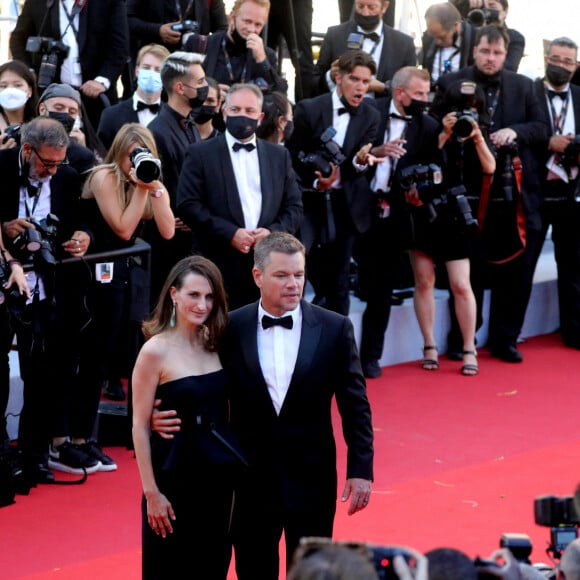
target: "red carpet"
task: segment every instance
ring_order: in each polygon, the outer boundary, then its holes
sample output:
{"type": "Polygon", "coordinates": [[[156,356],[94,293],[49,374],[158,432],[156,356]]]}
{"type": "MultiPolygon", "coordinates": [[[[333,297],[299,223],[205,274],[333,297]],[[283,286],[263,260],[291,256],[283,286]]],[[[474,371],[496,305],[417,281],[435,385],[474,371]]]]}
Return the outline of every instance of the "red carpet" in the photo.
{"type": "MultiPolygon", "coordinates": [[[[492,360],[483,349],[480,355],[480,374],[473,379],[459,375],[460,364],[442,358],[440,372],[423,372],[416,362],[384,368],[383,378],[367,382],[376,436],[376,476],[371,503],[366,511],[348,518],[345,506],[338,506],[335,538],[411,545],[423,551],[440,546],[454,546],[472,555],[488,556],[497,546],[502,532],[527,533],[533,541],[532,561],[548,561],[545,552],[550,530],[534,524],[533,499],[541,494],[571,495],[580,479],[579,363],[580,353],[562,346],[556,334],[532,339],[520,347],[526,362],[516,366],[492,360]]],[[[84,485],[71,487],[45,486],[32,490],[30,496],[18,496],[15,505],[0,509],[0,577],[7,579],[77,579],[137,580],[140,576],[139,535],[139,480],[132,452],[116,446],[107,450],[120,463],[118,472],[93,474],[84,485]]],[[[344,474],[344,445],[340,444],[339,480],[342,486],[344,474]]]]}

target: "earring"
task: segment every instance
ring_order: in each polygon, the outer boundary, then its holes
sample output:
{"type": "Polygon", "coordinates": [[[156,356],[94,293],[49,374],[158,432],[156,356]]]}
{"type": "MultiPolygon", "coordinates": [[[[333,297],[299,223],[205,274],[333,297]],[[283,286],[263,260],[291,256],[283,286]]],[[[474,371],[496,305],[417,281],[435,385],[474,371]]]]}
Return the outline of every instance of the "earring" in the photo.
{"type": "Polygon", "coordinates": [[[170,327],[174,327],[176,323],[176,305],[175,300],[173,303],[171,315],[170,319],[169,324],[170,327]]]}

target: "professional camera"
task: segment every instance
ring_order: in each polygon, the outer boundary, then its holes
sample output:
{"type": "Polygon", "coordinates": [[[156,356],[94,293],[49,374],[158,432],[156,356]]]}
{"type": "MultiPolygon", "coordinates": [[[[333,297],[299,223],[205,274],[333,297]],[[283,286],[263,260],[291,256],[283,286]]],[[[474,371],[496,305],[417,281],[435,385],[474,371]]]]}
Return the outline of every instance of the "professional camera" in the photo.
{"type": "Polygon", "coordinates": [[[192,20],[184,20],[184,21],[171,25],[171,30],[179,32],[183,34],[188,33],[198,33],[200,29],[199,22],[192,20]]]}
{"type": "Polygon", "coordinates": [[[363,45],[364,39],[364,34],[357,32],[353,32],[348,35],[347,40],[347,49],[352,50],[361,50],[363,45]]]}
{"type": "Polygon", "coordinates": [[[26,47],[26,51],[42,55],[38,76],[37,84],[40,89],[44,89],[55,80],[57,68],[68,55],[70,48],[61,41],[46,37],[32,36],[27,39],[26,47]]]}
{"type": "Polygon", "coordinates": [[[499,11],[494,9],[474,9],[467,13],[467,19],[473,26],[478,27],[485,26],[483,25],[498,24],[499,22],[499,11]]]}
{"type": "Polygon", "coordinates": [[[21,295],[18,288],[15,284],[9,287],[6,286],[11,274],[11,268],[5,259],[0,259],[0,304],[6,303],[7,306],[13,310],[23,311],[26,301],[26,296],[23,294],[21,295]]]}
{"type": "Polygon", "coordinates": [[[430,188],[442,184],[442,173],[441,168],[435,164],[422,165],[412,165],[402,170],[399,177],[399,184],[401,189],[405,192],[410,191],[415,185],[420,195],[423,188],[430,188]]]}
{"type": "Polygon", "coordinates": [[[59,218],[54,214],[50,213],[41,221],[31,220],[34,228],[27,228],[12,241],[12,245],[18,254],[27,258],[38,256],[42,259],[45,264],[52,266],[56,265],[56,255],[58,251],[58,247],[57,240],[58,236],[59,218]]]}
{"type": "Polygon", "coordinates": [[[535,523],[542,526],[550,527],[551,531],[551,543],[547,550],[547,552],[552,554],[555,558],[560,558],[563,551],[570,542],[578,538],[578,526],[580,523],[580,517],[575,508],[573,496],[558,497],[551,495],[538,496],[534,501],[534,511],[535,523]]]}
{"type": "Polygon", "coordinates": [[[578,159],[580,155],[580,135],[576,135],[568,144],[560,158],[563,166],[568,170],[574,167],[579,167],[578,159]]]}
{"type": "Polygon", "coordinates": [[[135,174],[139,180],[145,183],[150,183],[160,178],[161,174],[161,164],[160,160],[154,157],[149,149],[144,147],[137,147],[130,153],[130,161],[135,170],[135,174]]]}
{"type": "Polygon", "coordinates": [[[514,178],[514,159],[518,154],[518,147],[516,142],[511,143],[500,147],[496,150],[496,156],[497,166],[491,191],[492,197],[496,200],[501,200],[509,202],[514,201],[514,187],[518,188],[514,178]]]}
{"type": "Polygon", "coordinates": [[[6,127],[4,131],[4,137],[1,143],[5,144],[11,137],[19,147],[21,143],[20,139],[21,135],[21,124],[15,123],[17,124],[11,124],[6,127]]]}
{"type": "Polygon", "coordinates": [[[346,158],[340,147],[333,139],[336,134],[336,130],[332,127],[328,127],[321,135],[319,139],[321,146],[320,150],[306,154],[300,150],[298,155],[299,161],[314,171],[319,171],[323,177],[327,177],[331,175],[332,171],[331,162],[338,166],[344,162],[346,158]]]}
{"type": "Polygon", "coordinates": [[[467,139],[473,130],[474,124],[479,121],[478,113],[475,110],[475,103],[476,83],[469,81],[465,81],[461,83],[460,90],[463,100],[463,111],[456,113],[457,120],[453,127],[453,133],[458,137],[462,139],[467,139]]]}

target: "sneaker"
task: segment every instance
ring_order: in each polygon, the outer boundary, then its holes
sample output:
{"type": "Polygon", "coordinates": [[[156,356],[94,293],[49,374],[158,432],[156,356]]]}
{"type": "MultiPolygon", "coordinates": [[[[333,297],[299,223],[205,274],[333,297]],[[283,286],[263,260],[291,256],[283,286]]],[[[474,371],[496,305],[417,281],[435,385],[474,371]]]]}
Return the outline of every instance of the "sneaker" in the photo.
{"type": "Polygon", "coordinates": [[[85,453],[80,445],[71,443],[67,441],[55,449],[50,445],[49,454],[48,466],[52,469],[72,474],[83,475],[86,470],[87,475],[96,472],[99,468],[99,461],[85,453]]]}
{"type": "Polygon", "coordinates": [[[89,441],[80,445],[81,450],[88,456],[98,461],[99,463],[98,471],[112,471],[117,470],[118,466],[112,458],[103,452],[100,446],[94,441],[89,441]]]}

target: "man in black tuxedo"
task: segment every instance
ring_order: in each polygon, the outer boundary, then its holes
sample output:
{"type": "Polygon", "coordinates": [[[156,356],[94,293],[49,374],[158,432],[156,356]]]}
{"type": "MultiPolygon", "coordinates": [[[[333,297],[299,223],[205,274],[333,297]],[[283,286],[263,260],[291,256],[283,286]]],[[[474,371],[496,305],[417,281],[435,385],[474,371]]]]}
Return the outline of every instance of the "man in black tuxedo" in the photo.
{"type": "Polygon", "coordinates": [[[374,59],[377,67],[376,73],[369,86],[369,95],[381,96],[388,92],[388,82],[397,71],[404,66],[415,66],[417,61],[415,46],[412,37],[392,28],[384,23],[382,17],[389,6],[389,0],[366,0],[362,2],[355,2],[355,10],[352,19],[328,29],[320,49],[313,80],[313,93],[318,94],[327,92],[335,87],[334,77],[336,73],[337,60],[343,53],[352,48],[364,50],[374,59]],[[351,42],[352,35],[356,35],[355,41],[351,42]]]}
{"type": "Polygon", "coordinates": [[[137,80],[137,88],[131,97],[105,109],[102,113],[97,131],[98,136],[108,151],[119,129],[126,123],[139,123],[147,127],[157,115],[161,106],[162,82],[160,72],[163,61],[171,54],[164,46],[157,44],[149,44],[142,47],[136,57],[135,76],[137,80]]]}
{"type": "Polygon", "coordinates": [[[253,261],[253,250],[256,243],[274,231],[296,232],[302,220],[301,195],[288,151],[284,148],[256,138],[255,132],[262,115],[263,96],[259,88],[249,84],[237,84],[230,88],[224,104],[225,134],[189,147],[184,160],[177,193],[177,215],[192,229],[196,248],[202,254],[215,262],[221,270],[228,295],[228,302],[231,310],[256,300],[257,289],[250,274],[253,261]]]}
{"type": "Polygon", "coordinates": [[[450,72],[456,72],[473,63],[473,52],[476,30],[467,20],[463,20],[457,8],[451,2],[443,2],[429,6],[425,14],[426,29],[422,39],[422,48],[419,60],[422,67],[430,72],[432,86],[435,86],[440,77],[450,72]]]}
{"type": "Polygon", "coordinates": [[[52,81],[68,84],[80,90],[90,122],[96,129],[103,107],[102,94],[111,104],[117,101],[116,83],[128,58],[128,28],[125,2],[114,0],[89,0],[56,2],[44,0],[26,0],[10,38],[10,49],[14,58],[24,62],[39,72],[41,52],[32,53],[26,50],[29,37],[39,36],[61,41],[68,47],[68,55],[59,61],[55,76],[44,84],[41,74],[38,79],[40,88],[44,89],[52,81]]]}
{"type": "Polygon", "coordinates": [[[238,83],[255,83],[263,90],[287,92],[288,87],[287,83],[277,70],[277,54],[270,48],[265,46],[261,34],[267,22],[270,4],[270,0],[236,0],[228,17],[229,25],[227,31],[219,31],[209,36],[192,34],[184,44],[184,50],[207,55],[203,64],[206,75],[217,80],[224,93],[232,85],[238,83]]]}
{"type": "MultiPolygon", "coordinates": [[[[435,100],[430,110],[437,116],[446,87],[459,80],[473,81],[482,87],[486,97],[486,106],[490,119],[490,140],[498,154],[507,147],[516,145],[523,167],[521,186],[521,195],[525,216],[525,249],[521,254],[505,263],[489,265],[491,294],[488,346],[492,355],[507,362],[521,362],[523,358],[516,345],[523,323],[532,287],[534,259],[538,245],[542,243],[540,207],[542,199],[537,158],[533,148],[546,140],[548,128],[531,80],[524,76],[503,69],[508,39],[505,29],[490,25],[478,30],[474,51],[474,65],[439,78],[435,100]]],[[[483,288],[473,285],[479,310],[482,305],[483,288]]],[[[456,320],[451,307],[452,325],[452,335],[457,337],[456,320]]],[[[501,183],[502,164],[498,163],[496,183],[501,183]]],[[[462,351],[455,344],[448,347],[453,353],[462,351]]]]}
{"type": "MultiPolygon", "coordinates": [[[[578,66],[577,61],[578,47],[573,40],[561,36],[550,43],[546,57],[546,73],[544,78],[536,80],[535,87],[545,120],[549,127],[549,138],[538,147],[543,194],[541,239],[544,239],[549,226],[551,225],[558,273],[558,290],[560,321],[560,333],[565,344],[573,348],[580,349],[580,228],[580,203],[578,146],[573,144],[567,153],[566,147],[580,134],[580,88],[569,83],[578,66]]],[[[542,246],[538,245],[535,264],[542,246]]]]}
{"type": "Polygon", "coordinates": [[[298,102],[294,115],[295,131],[287,144],[304,191],[305,219],[300,235],[307,248],[309,279],[313,285],[319,301],[329,309],[347,315],[349,311],[349,272],[354,242],[357,236],[370,227],[373,208],[373,200],[365,173],[369,162],[368,151],[375,138],[380,114],[370,101],[364,98],[376,69],[375,62],[367,52],[359,51],[346,51],[340,58],[336,77],[337,87],[333,92],[298,102]],[[318,152],[322,146],[320,138],[329,129],[336,132],[332,140],[333,148],[338,148],[345,159],[339,164],[336,158],[323,176],[320,169],[301,160],[305,155],[318,152]]]}
{"type": "MultiPolygon", "coordinates": [[[[87,440],[91,436],[96,418],[99,394],[75,382],[82,323],[87,320],[87,313],[83,311],[84,288],[88,282],[85,266],[51,266],[42,252],[28,254],[16,240],[25,232],[36,228],[31,219],[41,222],[51,212],[59,219],[58,232],[52,253],[57,258],[82,257],[87,251],[92,238],[81,226],[79,205],[81,181],[76,171],[67,165],[66,153],[69,137],[61,122],[51,118],[39,117],[22,127],[22,147],[0,151],[0,169],[3,181],[3,194],[0,198],[0,217],[4,238],[21,260],[33,263],[33,268],[27,275],[32,299],[12,314],[10,326],[4,326],[0,343],[9,349],[15,332],[17,339],[21,375],[24,385],[24,399],[19,421],[18,442],[29,484],[53,482],[54,477],[48,466],[50,440],[50,458],[55,467],[71,473],[95,472],[100,463],[88,453],[87,440]],[[69,435],[75,439],[67,441],[69,435]]],[[[8,356],[8,350],[1,355],[8,356]]]]}
{"type": "Polygon", "coordinates": [[[384,158],[387,162],[374,166],[370,183],[375,203],[375,208],[370,229],[361,235],[356,253],[360,290],[367,304],[362,319],[361,360],[363,371],[367,378],[375,378],[381,375],[379,361],[382,356],[385,334],[390,314],[392,294],[400,269],[402,253],[405,249],[405,226],[409,226],[404,195],[399,186],[399,178],[402,170],[416,164],[441,164],[441,157],[438,145],[440,126],[436,120],[424,113],[424,106],[427,102],[430,86],[428,71],[414,67],[404,67],[393,76],[391,87],[393,98],[376,101],[381,120],[371,152],[376,158],[384,158]]]}
{"type": "MultiPolygon", "coordinates": [[[[167,95],[167,102],[162,104],[159,115],[147,126],[154,136],[162,166],[163,182],[169,193],[172,210],[176,216],[178,182],[187,147],[196,141],[193,119],[190,115],[192,109],[200,107],[207,97],[209,90],[204,70],[202,66],[203,56],[182,51],[170,54],[163,62],[160,74],[163,87],[167,95]]],[[[148,230],[147,239],[152,246],[151,298],[154,305],[166,276],[174,263],[192,253],[192,234],[190,228],[177,217],[175,236],[170,240],[163,239],[152,224],[148,230]]]]}
{"type": "MultiPolygon", "coordinates": [[[[302,299],[305,277],[305,247],[291,234],[277,231],[259,241],[254,252],[253,278],[260,291],[260,300],[232,312],[221,354],[224,366],[231,375],[231,418],[250,465],[237,486],[232,531],[238,580],[277,580],[279,568],[279,542],[284,532],[286,547],[286,568],[292,563],[292,556],[302,536],[332,536],[337,494],[336,449],[331,418],[331,405],[334,397],[341,417],[343,435],[348,448],[345,485],[341,497],[342,502],[350,501],[347,514],[351,515],[369,506],[373,476],[373,434],[370,409],[351,322],[348,318],[310,304],[302,299]]],[[[154,414],[152,427],[168,436],[179,429],[179,421],[172,410],[154,414]]]]}

